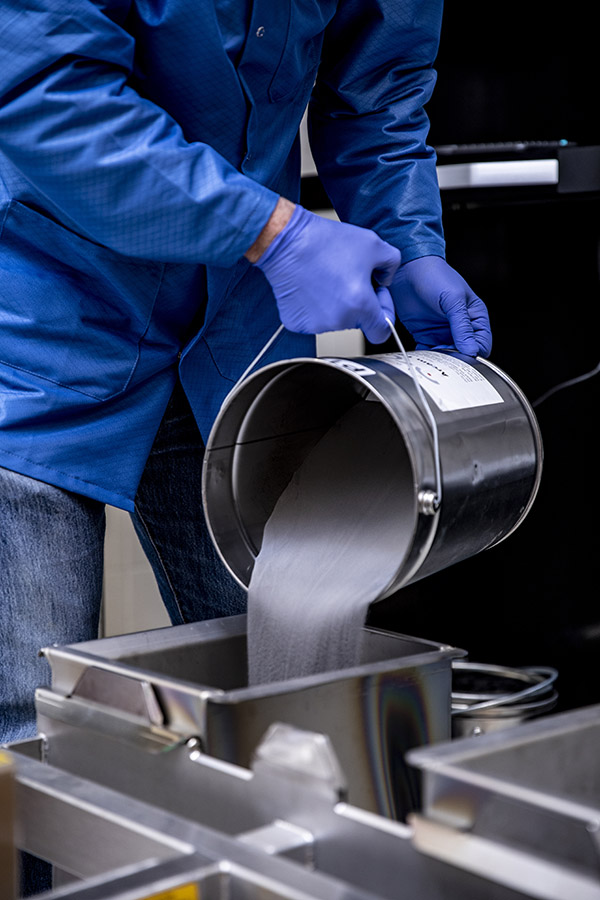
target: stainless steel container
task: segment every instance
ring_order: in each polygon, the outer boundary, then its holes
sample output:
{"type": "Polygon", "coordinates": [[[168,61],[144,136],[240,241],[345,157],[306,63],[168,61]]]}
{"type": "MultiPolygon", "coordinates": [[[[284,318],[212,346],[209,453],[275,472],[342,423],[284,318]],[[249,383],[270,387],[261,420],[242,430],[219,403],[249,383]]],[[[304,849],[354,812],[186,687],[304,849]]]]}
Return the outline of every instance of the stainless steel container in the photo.
{"type": "Polygon", "coordinates": [[[524,520],[537,494],[542,468],[542,441],[534,413],[518,386],[504,373],[488,361],[432,352],[409,354],[411,370],[427,396],[428,412],[401,353],[353,359],[300,359],[284,361],[264,367],[235,387],[226,399],[207,442],[203,485],[205,510],[213,540],[227,567],[241,584],[247,586],[260,548],[265,524],[285,486],[307,454],[339,417],[364,399],[382,404],[403,438],[398,464],[405,487],[397,499],[403,513],[403,527],[397,538],[397,565],[393,578],[381,596],[388,596],[402,587],[502,541],[524,520]]]}
{"type": "MultiPolygon", "coordinates": [[[[257,750],[251,771],[196,754],[187,764],[202,775],[188,791],[195,791],[193,816],[186,818],[42,762],[55,739],[47,736],[16,745],[19,846],[52,862],[60,871],[63,886],[44,896],[48,900],[150,900],[302,900],[422,900],[513,900],[544,896],[540,892],[518,891],[426,856],[414,848],[410,827],[339,802],[338,766],[325,737],[282,727],[273,730],[257,750]],[[226,834],[216,823],[228,816],[226,834]],[[65,876],[78,879],[65,887],[65,876]]],[[[180,747],[170,752],[184,754],[187,748],[180,747]]]]}
{"type": "Polygon", "coordinates": [[[462,737],[481,734],[510,727],[552,711],[558,702],[558,694],[554,687],[558,674],[557,670],[549,667],[511,667],[460,660],[453,662],[452,711],[452,737],[462,737]]]}
{"type": "Polygon", "coordinates": [[[539,896],[566,895],[579,898],[600,896],[600,705],[541,717],[512,728],[409,751],[408,761],[423,773],[423,821],[432,834],[418,845],[440,859],[447,859],[450,852],[454,864],[472,871],[489,871],[492,856],[500,866],[503,855],[512,850],[529,857],[528,878],[534,878],[535,871],[555,867],[553,891],[539,896]],[[572,879],[570,889],[564,875],[568,870],[572,879]]]}
{"type": "Polygon", "coordinates": [[[52,669],[52,691],[38,691],[38,730],[53,737],[51,745],[55,764],[69,757],[80,774],[143,796],[149,780],[163,779],[165,796],[160,802],[194,803],[185,775],[177,770],[177,754],[144,753],[142,747],[170,746],[194,739],[207,755],[248,767],[253,750],[274,721],[329,735],[347,780],[350,803],[398,820],[418,805],[418,774],[404,764],[404,753],[410,748],[450,738],[451,661],[465,654],[462,650],[403,635],[366,628],[361,666],[252,687],[247,687],[246,616],[238,616],[62,647],[44,649],[52,669]],[[96,736],[92,742],[82,735],[83,727],[96,736]],[[135,733],[132,748],[125,735],[135,733]],[[131,716],[137,723],[132,733],[131,716]]]}

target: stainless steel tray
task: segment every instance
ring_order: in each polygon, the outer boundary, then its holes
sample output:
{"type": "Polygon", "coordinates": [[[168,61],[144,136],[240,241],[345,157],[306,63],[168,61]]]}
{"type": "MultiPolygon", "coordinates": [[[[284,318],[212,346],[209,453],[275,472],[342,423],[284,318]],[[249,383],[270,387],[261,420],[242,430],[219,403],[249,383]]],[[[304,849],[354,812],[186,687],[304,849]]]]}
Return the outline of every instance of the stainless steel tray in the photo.
{"type": "MultiPolygon", "coordinates": [[[[169,753],[141,755],[140,749],[193,741],[204,753],[247,768],[253,751],[274,721],[329,735],[346,778],[350,803],[399,820],[419,804],[418,774],[404,764],[404,753],[410,748],[450,738],[452,660],[465,655],[463,650],[403,635],[366,628],[363,662],[358,667],[248,688],[246,672],[246,617],[239,616],[43,650],[52,667],[52,691],[37,691],[39,731],[54,736],[50,744],[56,766],[65,758],[84,775],[143,795],[145,779],[166,777],[169,753]]],[[[165,794],[174,792],[166,781],[165,794]]]]}
{"type": "Polygon", "coordinates": [[[44,897],[78,900],[148,900],[149,896],[211,900],[452,900],[523,900],[540,894],[520,891],[430,858],[414,848],[410,827],[339,802],[336,760],[325,737],[276,726],[256,751],[251,772],[201,755],[191,763],[203,773],[203,789],[195,791],[196,817],[183,818],[42,762],[49,742],[44,738],[13,744],[17,784],[17,829],[20,847],[53,863],[58,869],[62,886],[44,897]],[[228,836],[206,824],[216,801],[236,823],[235,834],[228,836]]]}
{"type": "MultiPolygon", "coordinates": [[[[599,883],[600,869],[600,705],[539,718],[505,730],[413,750],[408,753],[408,761],[423,773],[423,806],[421,814],[414,819],[418,831],[422,825],[424,839],[421,846],[442,860],[451,853],[454,864],[476,871],[484,864],[485,854],[475,852],[482,844],[505,848],[511,847],[535,857],[542,863],[559,864],[599,883]]],[[[586,892],[571,895],[583,898],[586,892]]]]}

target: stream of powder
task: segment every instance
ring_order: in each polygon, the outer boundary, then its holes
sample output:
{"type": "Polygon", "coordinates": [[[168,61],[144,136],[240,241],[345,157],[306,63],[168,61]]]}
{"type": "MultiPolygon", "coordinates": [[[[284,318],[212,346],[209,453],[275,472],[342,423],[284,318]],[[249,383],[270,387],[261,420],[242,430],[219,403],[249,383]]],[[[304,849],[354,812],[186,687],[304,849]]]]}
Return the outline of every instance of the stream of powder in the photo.
{"type": "Polygon", "coordinates": [[[266,525],[261,550],[257,557],[248,591],[248,632],[249,684],[259,684],[349,667],[360,663],[362,632],[369,604],[379,596],[390,583],[398,567],[398,553],[403,519],[400,500],[403,490],[400,461],[403,449],[399,432],[385,409],[377,402],[361,401],[344,414],[328,431],[308,455],[280,497],[266,525]]]}

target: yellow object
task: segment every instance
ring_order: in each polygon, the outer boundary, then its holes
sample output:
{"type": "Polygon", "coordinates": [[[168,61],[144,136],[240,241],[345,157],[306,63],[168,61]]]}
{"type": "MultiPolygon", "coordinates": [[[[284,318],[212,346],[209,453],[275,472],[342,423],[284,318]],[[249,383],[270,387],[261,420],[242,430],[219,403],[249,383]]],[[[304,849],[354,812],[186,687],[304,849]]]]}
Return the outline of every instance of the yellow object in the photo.
{"type": "Polygon", "coordinates": [[[200,892],[197,884],[190,883],[190,884],[185,885],[152,895],[146,898],[146,900],[200,900],[200,892]]]}

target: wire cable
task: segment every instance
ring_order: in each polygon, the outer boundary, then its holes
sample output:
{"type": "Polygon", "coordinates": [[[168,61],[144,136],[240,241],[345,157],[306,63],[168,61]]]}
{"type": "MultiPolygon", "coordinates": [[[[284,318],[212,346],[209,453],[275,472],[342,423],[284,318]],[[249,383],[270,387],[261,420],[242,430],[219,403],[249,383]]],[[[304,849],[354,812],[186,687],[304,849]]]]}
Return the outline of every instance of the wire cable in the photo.
{"type": "Polygon", "coordinates": [[[548,390],[535,400],[531,405],[535,408],[537,407],[542,403],[546,401],[549,397],[562,390],[583,382],[591,378],[600,373],[600,361],[594,368],[588,372],[581,375],[565,381],[554,386],[548,390]]]}

